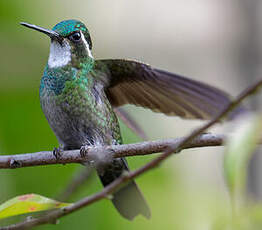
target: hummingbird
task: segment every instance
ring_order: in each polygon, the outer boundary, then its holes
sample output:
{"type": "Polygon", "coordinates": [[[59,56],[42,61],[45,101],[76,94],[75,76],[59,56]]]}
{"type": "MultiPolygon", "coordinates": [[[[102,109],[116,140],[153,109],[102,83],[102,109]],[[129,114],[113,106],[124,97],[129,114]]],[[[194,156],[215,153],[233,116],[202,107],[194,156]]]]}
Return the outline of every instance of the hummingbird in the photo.
{"type": "MultiPolygon", "coordinates": [[[[133,60],[117,59],[95,59],[92,54],[92,43],[89,31],[81,21],[75,20],[65,20],[55,25],[51,30],[34,25],[22,22],[22,25],[45,34],[51,38],[50,53],[41,81],[39,90],[41,107],[51,127],[57,138],[62,150],[80,149],[84,146],[95,146],[118,145],[123,144],[119,124],[114,109],[126,104],[131,104],[149,109],[153,111],[189,119],[200,119],[205,120],[213,117],[231,101],[228,94],[221,90],[204,83],[160,69],[155,68],[147,64],[133,60]]],[[[150,219],[151,213],[146,201],[135,182],[131,181],[114,193],[112,200],[114,206],[123,217],[130,220],[140,214],[150,219]]],[[[96,169],[103,186],[110,184],[128,170],[127,161],[123,158],[119,158],[102,167],[96,169]]]]}

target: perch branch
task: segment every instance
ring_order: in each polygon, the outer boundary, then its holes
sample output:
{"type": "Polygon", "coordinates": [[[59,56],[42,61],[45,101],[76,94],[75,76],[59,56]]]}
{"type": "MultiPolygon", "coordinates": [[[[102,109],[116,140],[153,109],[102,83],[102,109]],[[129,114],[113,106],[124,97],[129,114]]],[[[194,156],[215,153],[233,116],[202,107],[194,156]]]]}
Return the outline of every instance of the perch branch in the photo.
{"type": "MultiPolygon", "coordinates": [[[[150,141],[137,143],[133,144],[115,145],[110,146],[106,147],[102,146],[96,147],[90,147],[85,157],[80,156],[79,150],[74,150],[64,151],[61,156],[57,160],[54,156],[52,151],[45,151],[33,153],[18,154],[12,155],[0,155],[0,169],[12,169],[22,167],[34,166],[54,164],[78,163],[82,163],[87,161],[99,152],[105,151],[105,148],[109,148],[114,151],[113,157],[116,158],[133,156],[146,155],[154,153],[158,153],[164,151],[168,146],[173,145],[179,145],[179,143],[183,142],[185,138],[175,138],[177,139],[172,139],[156,141],[150,141]]],[[[184,148],[208,147],[209,146],[221,146],[224,139],[224,135],[214,134],[204,134],[187,144],[184,148]]]]}

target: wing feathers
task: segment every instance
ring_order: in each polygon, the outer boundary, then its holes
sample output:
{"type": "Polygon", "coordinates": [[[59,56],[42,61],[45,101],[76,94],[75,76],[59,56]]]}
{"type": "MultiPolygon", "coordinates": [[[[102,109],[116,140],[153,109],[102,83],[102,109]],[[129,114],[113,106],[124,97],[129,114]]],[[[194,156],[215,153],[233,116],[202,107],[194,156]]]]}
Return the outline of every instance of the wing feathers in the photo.
{"type": "Polygon", "coordinates": [[[216,115],[222,108],[230,102],[230,97],[221,90],[203,83],[162,70],[152,68],[145,64],[133,61],[123,60],[100,60],[99,63],[107,66],[110,74],[108,86],[106,88],[106,92],[109,99],[113,106],[120,106],[126,104],[132,104],[150,109],[156,112],[160,112],[169,115],[176,115],[185,118],[209,119],[216,115]]]}

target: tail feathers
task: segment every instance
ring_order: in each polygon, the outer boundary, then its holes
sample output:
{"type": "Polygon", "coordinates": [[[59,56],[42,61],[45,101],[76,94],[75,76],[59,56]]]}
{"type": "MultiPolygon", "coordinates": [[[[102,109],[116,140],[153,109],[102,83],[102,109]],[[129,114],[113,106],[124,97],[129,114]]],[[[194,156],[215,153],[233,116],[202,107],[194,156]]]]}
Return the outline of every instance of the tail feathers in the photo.
{"type": "MultiPolygon", "coordinates": [[[[118,191],[114,193],[112,201],[115,207],[121,215],[125,218],[129,220],[133,220],[136,216],[140,214],[149,219],[151,215],[150,210],[141,192],[135,182],[131,181],[123,186],[118,191]]],[[[123,172],[128,169],[126,161],[122,158],[123,159],[115,159],[111,165],[101,171],[99,169],[98,173],[101,181],[104,186],[109,184],[122,175],[123,172]]]]}
{"type": "Polygon", "coordinates": [[[115,207],[121,215],[125,218],[129,220],[133,220],[136,216],[140,214],[147,218],[148,220],[151,216],[151,213],[149,208],[141,192],[138,187],[134,181],[132,181],[126,185],[114,194],[113,200],[112,201],[115,207]]]}

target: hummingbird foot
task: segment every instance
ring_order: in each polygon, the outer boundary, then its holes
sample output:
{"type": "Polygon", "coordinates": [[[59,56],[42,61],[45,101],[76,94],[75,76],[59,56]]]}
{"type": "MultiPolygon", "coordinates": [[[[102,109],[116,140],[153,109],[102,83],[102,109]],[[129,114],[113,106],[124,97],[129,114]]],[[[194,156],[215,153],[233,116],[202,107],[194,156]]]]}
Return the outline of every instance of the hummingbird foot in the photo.
{"type": "Polygon", "coordinates": [[[91,147],[87,145],[83,145],[82,147],[81,145],[80,151],[80,155],[82,158],[86,158],[88,153],[91,148],[91,147]]]}
{"type": "Polygon", "coordinates": [[[56,148],[56,146],[53,150],[53,154],[56,159],[59,160],[63,153],[63,149],[60,147],[56,148]]]}

